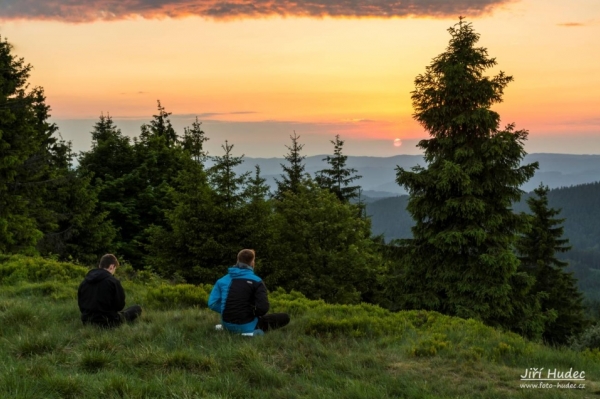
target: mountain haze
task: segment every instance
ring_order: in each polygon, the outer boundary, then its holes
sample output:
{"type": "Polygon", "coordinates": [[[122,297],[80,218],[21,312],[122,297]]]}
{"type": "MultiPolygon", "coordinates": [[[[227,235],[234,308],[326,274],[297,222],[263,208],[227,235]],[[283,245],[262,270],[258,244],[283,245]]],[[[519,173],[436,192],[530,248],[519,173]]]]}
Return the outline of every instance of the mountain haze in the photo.
{"type": "MultiPolygon", "coordinates": [[[[600,180],[600,155],[581,155],[539,153],[526,155],[524,163],[539,162],[539,169],[533,178],[523,186],[523,190],[527,192],[532,191],[542,182],[550,188],[555,188],[594,182],[600,180]]],[[[399,166],[406,169],[417,165],[426,166],[422,156],[418,155],[399,155],[391,157],[348,156],[347,167],[357,169],[362,178],[356,181],[361,186],[366,197],[377,198],[389,197],[407,194],[406,190],[398,185],[395,180],[396,175],[395,168],[399,166]]],[[[273,190],[275,187],[275,179],[279,178],[282,172],[281,164],[286,162],[283,158],[256,158],[244,157],[245,162],[237,167],[236,172],[254,171],[254,165],[259,165],[263,176],[273,190]]],[[[312,176],[318,171],[327,167],[324,159],[327,155],[317,155],[305,158],[306,171],[312,176]]]]}

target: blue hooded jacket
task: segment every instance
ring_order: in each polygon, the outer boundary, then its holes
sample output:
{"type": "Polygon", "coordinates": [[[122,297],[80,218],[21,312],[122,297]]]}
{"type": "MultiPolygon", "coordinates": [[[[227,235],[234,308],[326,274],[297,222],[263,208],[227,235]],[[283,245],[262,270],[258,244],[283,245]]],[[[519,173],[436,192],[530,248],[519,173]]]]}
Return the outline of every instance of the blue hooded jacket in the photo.
{"type": "Polygon", "coordinates": [[[216,282],[209,297],[208,304],[209,308],[216,312],[220,313],[223,326],[230,331],[238,333],[245,333],[255,331],[258,320],[258,317],[265,315],[268,311],[270,306],[267,296],[267,291],[263,282],[259,277],[255,275],[252,267],[243,263],[240,263],[228,269],[228,274],[223,277],[216,282]]]}

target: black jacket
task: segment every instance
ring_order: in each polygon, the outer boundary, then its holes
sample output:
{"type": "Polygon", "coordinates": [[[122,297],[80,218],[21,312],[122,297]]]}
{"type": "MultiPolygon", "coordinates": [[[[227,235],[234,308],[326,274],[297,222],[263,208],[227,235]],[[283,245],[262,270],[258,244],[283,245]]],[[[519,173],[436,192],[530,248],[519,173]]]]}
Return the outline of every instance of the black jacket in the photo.
{"type": "Polygon", "coordinates": [[[85,278],[80,285],[78,291],[78,303],[83,324],[90,323],[107,326],[117,325],[121,323],[121,318],[119,312],[125,307],[125,294],[120,282],[111,273],[104,269],[99,268],[89,271],[85,278]]]}

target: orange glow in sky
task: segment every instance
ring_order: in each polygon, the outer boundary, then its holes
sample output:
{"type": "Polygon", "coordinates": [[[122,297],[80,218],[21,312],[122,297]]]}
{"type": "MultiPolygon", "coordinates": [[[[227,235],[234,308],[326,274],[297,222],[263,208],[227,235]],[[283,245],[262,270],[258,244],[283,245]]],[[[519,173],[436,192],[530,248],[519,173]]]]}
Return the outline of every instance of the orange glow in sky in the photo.
{"type": "MultiPolygon", "coordinates": [[[[60,6],[61,0],[22,0],[24,5],[9,16],[0,9],[0,35],[14,45],[14,53],[33,65],[31,84],[44,87],[52,113],[65,138],[73,140],[76,149],[85,149],[91,127],[101,112],[109,112],[126,134],[137,135],[141,123],[151,120],[158,98],[183,128],[197,114],[209,135],[217,135],[209,143],[217,148],[225,138],[246,148],[249,156],[282,156],[293,129],[306,141],[308,154],[327,153],[334,134],[341,134],[351,155],[388,156],[401,153],[418,153],[413,144],[428,135],[412,118],[411,92],[415,78],[446,46],[450,37],[446,29],[458,21],[450,9],[434,15],[405,15],[399,7],[395,18],[336,18],[353,12],[337,7],[335,0],[322,2],[330,7],[332,17],[317,18],[309,15],[312,11],[294,9],[287,16],[277,16],[277,12],[299,2],[265,2],[282,6],[265,11],[276,15],[268,18],[242,15],[229,18],[202,18],[206,8],[193,12],[201,1],[181,0],[193,16],[170,19],[164,10],[174,9],[176,1],[154,2],[168,4],[147,19],[126,7],[136,2],[99,1],[93,4],[107,3],[104,13],[82,5],[79,14],[65,11],[63,20],[26,14],[25,2],[60,6]],[[75,24],[73,15],[87,16],[75,24]],[[99,17],[109,10],[115,18],[99,17]]],[[[502,1],[462,0],[464,7],[480,4],[485,10],[468,18],[481,37],[480,43],[499,64],[492,74],[502,70],[516,79],[505,91],[504,102],[493,108],[500,113],[503,123],[515,122],[518,128],[530,130],[529,152],[600,153],[600,3],[596,0],[572,0],[566,3],[543,0],[502,1]]],[[[380,12],[364,8],[356,13],[380,12]]]]}

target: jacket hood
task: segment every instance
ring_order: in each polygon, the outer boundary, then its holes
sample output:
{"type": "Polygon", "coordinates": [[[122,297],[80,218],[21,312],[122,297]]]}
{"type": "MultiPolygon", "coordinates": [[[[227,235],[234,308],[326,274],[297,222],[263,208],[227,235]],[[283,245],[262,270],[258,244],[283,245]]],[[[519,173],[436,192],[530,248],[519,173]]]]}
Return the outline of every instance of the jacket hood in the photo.
{"type": "Polygon", "coordinates": [[[248,276],[254,275],[254,273],[253,269],[249,268],[241,268],[236,265],[236,266],[231,267],[227,270],[232,279],[233,278],[242,278],[248,276]]]}
{"type": "Polygon", "coordinates": [[[98,268],[89,271],[85,278],[86,281],[90,283],[95,284],[108,278],[112,277],[111,273],[104,269],[98,268]]]}

